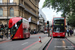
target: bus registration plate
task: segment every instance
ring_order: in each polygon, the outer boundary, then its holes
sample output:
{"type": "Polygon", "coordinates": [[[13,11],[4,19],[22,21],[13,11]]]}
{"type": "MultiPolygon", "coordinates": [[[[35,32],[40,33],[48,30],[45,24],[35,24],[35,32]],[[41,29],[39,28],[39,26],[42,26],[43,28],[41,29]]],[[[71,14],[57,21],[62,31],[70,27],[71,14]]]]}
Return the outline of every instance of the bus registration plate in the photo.
{"type": "Polygon", "coordinates": [[[57,36],[60,37],[60,35],[57,36]]]}

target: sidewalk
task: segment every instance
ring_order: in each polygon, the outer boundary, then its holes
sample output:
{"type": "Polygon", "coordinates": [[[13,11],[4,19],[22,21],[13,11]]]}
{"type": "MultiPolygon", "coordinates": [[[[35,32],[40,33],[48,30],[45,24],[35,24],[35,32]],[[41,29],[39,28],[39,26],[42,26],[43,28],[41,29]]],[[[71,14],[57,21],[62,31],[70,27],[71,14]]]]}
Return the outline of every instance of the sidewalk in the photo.
{"type": "Polygon", "coordinates": [[[42,39],[41,38],[42,43],[39,43],[39,41],[33,45],[26,49],[24,50],[43,50],[43,49],[47,44],[50,40],[52,38],[50,37],[46,37],[42,39]]]}
{"type": "MultiPolygon", "coordinates": [[[[2,38],[4,39],[0,38],[0,42],[8,40],[10,40],[10,37],[6,38],[8,37],[4,37],[2,38]]],[[[30,34],[32,35],[36,35],[43,34],[45,33],[39,33],[35,34],[30,34]]]]}
{"type": "Polygon", "coordinates": [[[35,34],[30,34],[32,35],[36,35],[43,34],[45,33],[39,33],[35,34]]]}
{"type": "Polygon", "coordinates": [[[10,40],[10,38],[3,37],[3,38],[4,39],[0,38],[0,42],[8,40],[10,40]]]}
{"type": "Polygon", "coordinates": [[[68,36],[70,37],[66,36],[68,40],[74,44],[75,44],[75,36],[74,35],[70,36],[68,36]]]}

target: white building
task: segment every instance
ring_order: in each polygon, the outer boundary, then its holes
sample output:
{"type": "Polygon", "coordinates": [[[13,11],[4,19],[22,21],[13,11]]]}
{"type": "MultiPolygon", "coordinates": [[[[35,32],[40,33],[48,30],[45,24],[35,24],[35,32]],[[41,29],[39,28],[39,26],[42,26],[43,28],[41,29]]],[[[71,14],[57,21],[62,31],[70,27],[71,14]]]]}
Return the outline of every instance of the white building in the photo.
{"type": "Polygon", "coordinates": [[[47,21],[45,14],[43,13],[41,9],[39,9],[39,31],[44,31],[45,24],[47,21]]]}

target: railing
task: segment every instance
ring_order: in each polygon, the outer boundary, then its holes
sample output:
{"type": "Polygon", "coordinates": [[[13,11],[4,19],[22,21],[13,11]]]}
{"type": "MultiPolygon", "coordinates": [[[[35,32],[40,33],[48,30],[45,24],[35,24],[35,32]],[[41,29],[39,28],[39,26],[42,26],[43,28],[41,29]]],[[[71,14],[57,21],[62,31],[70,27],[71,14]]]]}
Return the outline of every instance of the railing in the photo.
{"type": "Polygon", "coordinates": [[[33,20],[31,20],[31,22],[37,24],[37,22],[33,20]]]}
{"type": "Polygon", "coordinates": [[[21,8],[22,7],[28,12],[36,17],[39,17],[37,16],[26,8],[25,7],[23,4],[20,4],[21,8]]]}
{"type": "Polygon", "coordinates": [[[39,25],[43,25],[43,23],[39,23],[39,25]]]}
{"type": "MultiPolygon", "coordinates": [[[[15,2],[11,3],[8,3],[8,5],[17,5],[17,3],[13,3],[15,2]]],[[[7,3],[0,3],[0,5],[7,5],[7,3]]]]}
{"type": "MultiPolygon", "coordinates": [[[[0,17],[0,19],[7,19],[7,17],[0,17]]],[[[14,18],[12,17],[8,17],[8,19],[14,18]]]]}

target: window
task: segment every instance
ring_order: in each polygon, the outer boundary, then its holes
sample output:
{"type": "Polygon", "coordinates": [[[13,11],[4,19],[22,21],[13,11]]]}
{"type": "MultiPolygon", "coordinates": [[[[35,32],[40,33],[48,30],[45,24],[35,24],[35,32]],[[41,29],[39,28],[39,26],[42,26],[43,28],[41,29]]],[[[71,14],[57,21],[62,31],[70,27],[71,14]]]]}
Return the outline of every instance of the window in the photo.
{"type": "Polygon", "coordinates": [[[28,31],[28,28],[24,28],[23,31],[25,33],[29,32],[28,31]]]}
{"type": "Polygon", "coordinates": [[[4,9],[0,8],[0,16],[3,16],[3,10],[4,9]]]}
{"type": "Polygon", "coordinates": [[[64,26],[54,26],[53,29],[54,32],[64,32],[64,26]]]}
{"type": "Polygon", "coordinates": [[[22,22],[22,20],[19,21],[10,29],[11,33],[11,35],[15,35],[15,34],[20,26],[22,22]]]}
{"type": "Polygon", "coordinates": [[[14,9],[12,8],[10,8],[10,16],[14,16],[14,9]]]}
{"type": "Polygon", "coordinates": [[[13,3],[13,0],[10,0],[10,3],[13,3]]]}
{"type": "Polygon", "coordinates": [[[0,0],[0,3],[2,3],[2,0],[0,0]]]}

